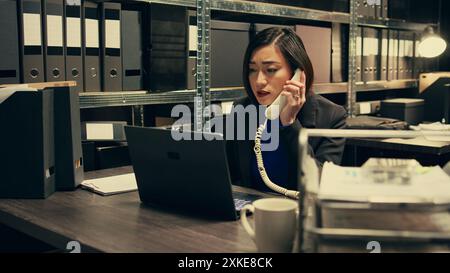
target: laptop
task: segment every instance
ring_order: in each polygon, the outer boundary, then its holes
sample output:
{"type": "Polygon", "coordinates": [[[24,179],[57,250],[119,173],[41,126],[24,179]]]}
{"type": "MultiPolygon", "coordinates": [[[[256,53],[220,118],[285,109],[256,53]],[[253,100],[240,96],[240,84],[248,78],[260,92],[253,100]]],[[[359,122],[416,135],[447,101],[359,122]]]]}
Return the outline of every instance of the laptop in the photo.
{"type": "MultiPolygon", "coordinates": [[[[125,131],[128,143],[130,155],[137,182],[140,199],[144,204],[160,206],[209,218],[224,220],[235,220],[239,218],[239,211],[246,204],[253,202],[262,196],[233,192],[226,154],[226,142],[221,135],[213,133],[203,133],[203,135],[209,134],[210,139],[214,136],[217,140],[209,141],[204,138],[200,140],[188,140],[176,141],[172,136],[172,131],[166,128],[125,126],[125,131]]],[[[195,132],[191,132],[193,138],[202,134],[195,132]]]]}

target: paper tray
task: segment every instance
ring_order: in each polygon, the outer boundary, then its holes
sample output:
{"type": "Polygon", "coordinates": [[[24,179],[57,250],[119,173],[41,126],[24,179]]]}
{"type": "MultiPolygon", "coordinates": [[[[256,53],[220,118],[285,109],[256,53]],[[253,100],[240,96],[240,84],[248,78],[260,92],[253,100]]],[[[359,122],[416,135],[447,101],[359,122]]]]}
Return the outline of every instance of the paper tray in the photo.
{"type": "Polygon", "coordinates": [[[364,230],[342,229],[327,229],[313,228],[305,230],[305,242],[302,247],[302,252],[325,253],[433,253],[450,252],[450,233],[409,232],[389,231],[364,230]],[[379,248],[374,250],[374,246],[379,248]]]}
{"type": "Polygon", "coordinates": [[[316,239],[325,240],[347,240],[368,241],[379,240],[398,243],[403,242],[428,243],[435,243],[439,242],[450,243],[450,232],[443,233],[429,232],[403,231],[381,230],[357,229],[344,229],[322,228],[306,228],[304,233],[311,233],[308,235],[313,235],[316,239]]]}

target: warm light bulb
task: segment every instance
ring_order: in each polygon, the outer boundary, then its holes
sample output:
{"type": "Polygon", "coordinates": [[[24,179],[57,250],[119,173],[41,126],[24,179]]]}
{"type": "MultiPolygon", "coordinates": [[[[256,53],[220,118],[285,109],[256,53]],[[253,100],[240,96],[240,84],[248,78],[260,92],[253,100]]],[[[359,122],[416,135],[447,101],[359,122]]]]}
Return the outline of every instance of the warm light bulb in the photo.
{"type": "Polygon", "coordinates": [[[418,51],[419,51],[420,56],[427,58],[433,58],[438,56],[442,54],[446,49],[447,45],[444,39],[441,38],[437,36],[432,36],[425,38],[419,45],[418,51]]]}

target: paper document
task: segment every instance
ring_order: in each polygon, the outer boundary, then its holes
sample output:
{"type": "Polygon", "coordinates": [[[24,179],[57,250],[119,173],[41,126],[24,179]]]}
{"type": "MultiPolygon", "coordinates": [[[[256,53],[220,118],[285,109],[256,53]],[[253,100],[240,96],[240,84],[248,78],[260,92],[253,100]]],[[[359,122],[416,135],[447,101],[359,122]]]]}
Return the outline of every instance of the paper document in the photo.
{"type": "Polygon", "coordinates": [[[135,176],[134,172],[129,174],[122,175],[106,177],[97,179],[86,180],[81,183],[81,188],[86,189],[102,195],[110,195],[128,192],[137,190],[137,185],[135,176]]]}
{"type": "Polygon", "coordinates": [[[426,139],[430,141],[443,142],[450,142],[450,129],[450,125],[446,124],[443,124],[439,122],[434,122],[436,123],[426,124],[420,124],[417,126],[410,126],[413,130],[417,131],[421,131],[426,133],[426,131],[435,131],[448,132],[449,134],[448,136],[425,136],[426,139]]]}
{"type": "Polygon", "coordinates": [[[359,202],[410,203],[450,204],[450,178],[440,167],[422,168],[424,170],[412,176],[410,182],[405,184],[393,183],[375,183],[363,175],[363,168],[341,167],[327,162],[323,168],[319,193],[319,198],[323,200],[329,200],[359,202]]]}

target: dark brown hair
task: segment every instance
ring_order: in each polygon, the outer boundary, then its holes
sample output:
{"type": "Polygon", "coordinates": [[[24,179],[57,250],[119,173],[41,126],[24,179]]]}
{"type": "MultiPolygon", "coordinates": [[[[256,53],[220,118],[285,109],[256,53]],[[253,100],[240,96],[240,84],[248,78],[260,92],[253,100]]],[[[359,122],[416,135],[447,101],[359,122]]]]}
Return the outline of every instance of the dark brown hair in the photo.
{"type": "Polygon", "coordinates": [[[243,80],[244,86],[248,94],[253,101],[256,101],[249,82],[249,63],[253,53],[257,49],[264,46],[270,45],[275,42],[275,46],[277,46],[288,63],[293,72],[298,68],[305,72],[306,78],[306,93],[307,95],[311,93],[311,89],[314,79],[314,73],[312,65],[301,38],[290,28],[286,28],[272,27],[259,32],[251,41],[247,47],[243,64],[243,80]]]}

